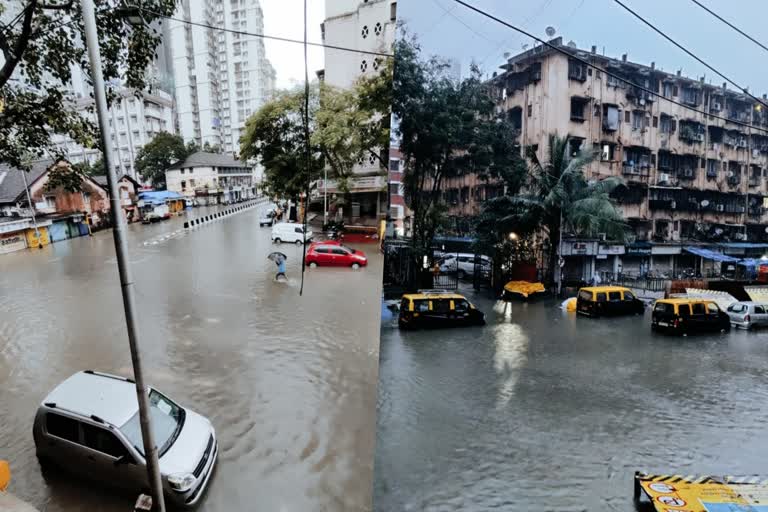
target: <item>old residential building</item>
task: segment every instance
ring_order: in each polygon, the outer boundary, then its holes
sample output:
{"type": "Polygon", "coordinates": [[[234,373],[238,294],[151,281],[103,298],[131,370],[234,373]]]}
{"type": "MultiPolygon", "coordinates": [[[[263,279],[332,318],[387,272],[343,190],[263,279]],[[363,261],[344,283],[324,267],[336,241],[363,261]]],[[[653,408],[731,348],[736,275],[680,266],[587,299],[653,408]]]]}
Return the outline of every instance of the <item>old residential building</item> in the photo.
{"type": "MultiPolygon", "coordinates": [[[[395,36],[396,2],[391,0],[326,0],[325,5],[326,18],[321,27],[324,44],[369,52],[391,53],[395,36]]],[[[387,184],[386,172],[381,166],[378,158],[372,155],[361,158],[353,171],[354,177],[349,180],[349,203],[338,201],[342,210],[337,214],[356,222],[362,218],[374,219],[386,216],[387,204],[386,190],[387,184]]],[[[325,48],[325,69],[318,74],[326,84],[343,89],[351,89],[359,78],[378,73],[387,57],[361,53],[325,48]]],[[[326,183],[321,179],[316,188],[321,195],[327,190],[328,194],[341,197],[344,193],[333,179],[326,183]]]]}
{"type": "MultiPolygon", "coordinates": [[[[570,55],[542,45],[510,58],[491,81],[497,104],[497,112],[516,124],[520,144],[542,150],[550,133],[573,136],[573,152],[585,143],[599,149],[599,157],[585,171],[589,180],[620,175],[627,184],[614,194],[635,236],[634,242],[619,246],[593,241],[574,241],[564,244],[567,274],[589,276],[596,271],[644,272],[650,270],[665,272],[700,266],[707,255],[699,249],[705,247],[730,254],[745,256],[760,254],[768,248],[766,168],[768,164],[768,112],[747,95],[726,88],[657,69],[654,64],[643,65],[598,54],[595,46],[588,52],[566,45],[558,38],[550,42],[570,55]],[[634,85],[659,93],[659,98],[634,85]],[[588,61],[594,69],[568,55],[588,61]]],[[[466,213],[477,213],[478,202],[501,192],[493,183],[481,183],[470,175],[448,185],[449,202],[466,213]]]]}
{"type": "Polygon", "coordinates": [[[51,243],[88,234],[91,228],[106,226],[109,222],[109,213],[110,209],[107,190],[92,178],[83,176],[79,192],[69,192],[60,188],[52,190],[48,189],[49,171],[57,166],[69,166],[69,162],[45,160],[34,162],[31,169],[26,175],[22,174],[27,171],[0,164],[0,253],[51,243]],[[27,187],[32,201],[28,202],[27,187]],[[32,221],[33,213],[37,224],[32,221]]]}
{"type": "Polygon", "coordinates": [[[188,198],[194,198],[201,204],[218,204],[242,201],[256,196],[257,190],[256,171],[254,167],[235,159],[230,155],[205,152],[196,152],[189,156],[185,160],[174,163],[166,172],[166,187],[168,191],[176,192],[188,198]]]}

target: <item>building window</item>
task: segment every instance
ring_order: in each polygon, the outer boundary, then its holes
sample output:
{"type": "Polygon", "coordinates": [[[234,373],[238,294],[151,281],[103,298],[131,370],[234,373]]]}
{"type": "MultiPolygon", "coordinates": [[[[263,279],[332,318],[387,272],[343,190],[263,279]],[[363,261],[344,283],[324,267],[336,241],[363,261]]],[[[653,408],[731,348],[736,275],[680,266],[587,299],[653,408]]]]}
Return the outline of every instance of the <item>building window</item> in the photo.
{"type": "Polygon", "coordinates": [[[392,2],[390,6],[390,20],[392,21],[396,21],[397,2],[392,2]]]}
{"type": "Polygon", "coordinates": [[[601,147],[601,161],[614,161],[615,145],[610,143],[603,143],[601,147]]]}
{"type": "Polygon", "coordinates": [[[46,209],[54,209],[55,211],[56,205],[56,200],[55,196],[46,196],[45,199],[46,209]]]}
{"type": "Polygon", "coordinates": [[[87,192],[81,192],[82,198],[83,203],[84,207],[88,207],[90,204],[90,194],[87,192]]]}
{"type": "Polygon", "coordinates": [[[381,23],[379,22],[377,22],[374,28],[374,32],[377,36],[381,34],[383,29],[383,27],[381,23]]]}
{"type": "Polygon", "coordinates": [[[366,25],[362,27],[361,34],[364,39],[369,35],[369,30],[367,25],[366,25]]]}
{"type": "Polygon", "coordinates": [[[361,72],[364,73],[367,71],[368,63],[367,65],[367,60],[363,59],[360,66],[361,72]]]}
{"type": "Polygon", "coordinates": [[[585,81],[587,77],[587,68],[586,64],[577,60],[570,59],[568,73],[569,79],[581,81],[585,81]]]}
{"type": "Polygon", "coordinates": [[[674,84],[670,82],[664,82],[663,85],[662,90],[662,94],[665,98],[669,98],[673,97],[674,88],[674,84]]]}
{"type": "Polygon", "coordinates": [[[379,69],[381,60],[380,58],[376,57],[375,59],[374,57],[373,63],[372,65],[374,70],[376,71],[379,69]]]}
{"type": "Polygon", "coordinates": [[[585,115],[586,107],[590,99],[579,97],[571,97],[571,108],[570,118],[572,121],[583,122],[585,119],[585,115]]]}
{"type": "Polygon", "coordinates": [[[699,103],[699,94],[700,96],[699,90],[694,88],[688,87],[683,87],[682,92],[681,101],[687,104],[697,106],[699,103]]]}
{"type": "Polygon", "coordinates": [[[707,178],[716,178],[721,167],[720,161],[713,159],[707,159],[707,169],[706,174],[707,178]]]}
{"type": "Polygon", "coordinates": [[[530,117],[532,116],[532,104],[528,104],[527,109],[527,116],[530,117]]]}
{"type": "Polygon", "coordinates": [[[180,174],[183,175],[185,174],[185,169],[182,168],[180,171],[180,174]]]}
{"type": "Polygon", "coordinates": [[[187,181],[183,180],[179,183],[181,184],[181,189],[182,191],[186,190],[186,182],[187,181]]]}
{"type": "Polygon", "coordinates": [[[632,130],[642,130],[648,128],[648,118],[644,111],[632,111],[632,130]]]}
{"type": "Polygon", "coordinates": [[[195,181],[194,179],[190,179],[189,184],[190,182],[190,187],[193,188],[195,187],[195,181]]]}
{"type": "Polygon", "coordinates": [[[675,132],[676,128],[676,121],[669,116],[662,114],[660,117],[660,129],[661,133],[670,134],[675,132]]]}
{"type": "Polygon", "coordinates": [[[399,160],[391,159],[389,165],[389,169],[392,171],[399,171],[400,167],[400,162],[399,160]]]}

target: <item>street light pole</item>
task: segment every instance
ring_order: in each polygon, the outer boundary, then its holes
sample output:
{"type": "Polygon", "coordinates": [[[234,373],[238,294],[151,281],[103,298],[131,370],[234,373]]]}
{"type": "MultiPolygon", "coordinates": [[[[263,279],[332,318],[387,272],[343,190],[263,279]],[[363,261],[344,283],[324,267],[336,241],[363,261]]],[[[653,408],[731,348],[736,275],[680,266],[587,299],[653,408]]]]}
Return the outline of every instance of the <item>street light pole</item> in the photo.
{"type": "Polygon", "coordinates": [[[90,63],[94,89],[94,95],[109,189],[115,246],[129,342],[139,409],[140,424],[149,483],[152,493],[154,511],[165,512],[165,506],[157,450],[151,425],[148,395],[142,370],[138,342],[139,337],[135,314],[134,282],[128,257],[125,222],[121,214],[120,200],[116,173],[113,166],[112,148],[109,133],[108,112],[99,49],[99,45],[93,0],[81,0],[86,42],[90,63]]]}
{"type": "Polygon", "coordinates": [[[20,171],[22,174],[25,189],[27,198],[30,208],[34,225],[36,236],[38,243],[38,248],[42,249],[43,246],[36,218],[34,205],[32,201],[29,189],[25,170],[21,169],[20,171]]]}

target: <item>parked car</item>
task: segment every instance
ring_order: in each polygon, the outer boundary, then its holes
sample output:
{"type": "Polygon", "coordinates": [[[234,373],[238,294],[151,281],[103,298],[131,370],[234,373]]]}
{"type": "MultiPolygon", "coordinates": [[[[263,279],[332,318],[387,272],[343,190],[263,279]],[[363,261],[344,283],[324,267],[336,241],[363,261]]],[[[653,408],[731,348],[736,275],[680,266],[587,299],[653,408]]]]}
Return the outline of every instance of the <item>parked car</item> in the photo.
{"type": "Polygon", "coordinates": [[[485,314],[479,310],[462,295],[443,290],[421,290],[417,293],[402,295],[398,320],[398,325],[402,329],[452,327],[485,325],[485,314]]]}
{"type": "Polygon", "coordinates": [[[703,332],[711,332],[726,331],[730,329],[731,323],[730,317],[720,309],[716,302],[712,300],[700,299],[676,298],[678,299],[660,299],[654,303],[651,328],[655,331],[663,331],[684,334],[703,332]]]}
{"type": "MultiPolygon", "coordinates": [[[[464,279],[468,276],[475,276],[475,254],[469,253],[444,253],[438,261],[441,273],[457,273],[458,279],[464,279]]],[[[488,256],[482,255],[478,255],[480,259],[480,269],[484,278],[490,275],[491,264],[492,260],[488,256]]]]}
{"type": "Polygon", "coordinates": [[[305,263],[312,268],[319,266],[338,266],[349,267],[356,269],[367,265],[367,257],[363,252],[346,246],[337,241],[331,240],[320,242],[313,242],[307,249],[305,263]]]}
{"type": "MultiPolygon", "coordinates": [[[[73,375],[60,384],[47,396],[39,407],[34,422],[33,433],[37,456],[42,464],[52,463],[74,473],[105,484],[137,491],[148,488],[147,470],[141,433],[135,384],[130,379],[93,371],[83,371],[73,375]]],[[[182,507],[191,506],[197,503],[209,482],[218,453],[218,447],[215,430],[207,418],[177,404],[154,388],[150,388],[148,392],[155,442],[158,447],[159,463],[163,488],[168,501],[182,507]]]]}
{"type": "Polygon", "coordinates": [[[640,300],[627,288],[615,286],[596,286],[594,287],[585,287],[580,289],[577,296],[576,308],[577,314],[595,317],[604,316],[638,314],[643,314],[646,305],[640,300]]]}
{"type": "Polygon", "coordinates": [[[730,319],[731,325],[745,329],[749,329],[760,326],[760,327],[768,325],[768,308],[765,304],[749,301],[736,302],[728,306],[726,312],[730,319]]]}
{"type": "Polygon", "coordinates": [[[259,223],[260,227],[268,226],[272,226],[275,220],[276,212],[273,208],[265,211],[260,215],[259,219],[259,223]]]}
{"type": "Polygon", "coordinates": [[[304,228],[303,224],[291,222],[285,222],[283,223],[278,223],[273,225],[271,238],[274,243],[283,243],[281,242],[293,243],[300,245],[304,243],[305,237],[307,242],[312,241],[313,235],[311,229],[307,229],[306,238],[304,232],[304,228]]]}

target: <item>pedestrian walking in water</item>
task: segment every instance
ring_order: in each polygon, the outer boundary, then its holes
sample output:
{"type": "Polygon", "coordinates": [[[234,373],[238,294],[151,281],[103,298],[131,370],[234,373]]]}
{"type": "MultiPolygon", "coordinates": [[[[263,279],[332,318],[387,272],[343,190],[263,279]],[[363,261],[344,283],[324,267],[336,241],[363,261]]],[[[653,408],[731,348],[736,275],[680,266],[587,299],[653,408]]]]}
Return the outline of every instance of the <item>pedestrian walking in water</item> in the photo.
{"type": "Polygon", "coordinates": [[[274,252],[269,254],[267,258],[275,262],[276,266],[277,264],[278,271],[275,277],[276,282],[281,276],[287,280],[285,263],[287,259],[286,255],[280,252],[274,252]]]}

